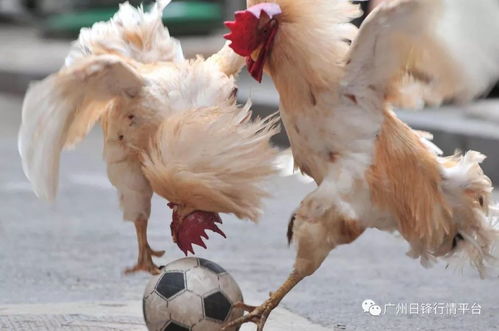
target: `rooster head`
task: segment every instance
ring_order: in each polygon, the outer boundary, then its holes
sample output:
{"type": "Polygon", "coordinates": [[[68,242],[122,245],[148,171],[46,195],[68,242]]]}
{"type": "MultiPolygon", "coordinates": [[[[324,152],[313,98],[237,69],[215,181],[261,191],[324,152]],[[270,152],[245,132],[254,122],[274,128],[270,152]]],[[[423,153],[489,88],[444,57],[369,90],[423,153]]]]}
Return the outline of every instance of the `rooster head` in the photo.
{"type": "Polygon", "coordinates": [[[260,3],[245,10],[236,12],[234,21],[225,22],[225,25],[232,31],[223,37],[231,42],[230,47],[241,56],[246,57],[248,70],[252,77],[260,83],[262,79],[265,63],[267,58],[270,53],[277,31],[279,24],[277,18],[282,12],[280,6],[275,3],[260,3]]]}
{"type": "Polygon", "coordinates": [[[195,210],[190,210],[175,203],[169,203],[168,205],[173,211],[172,216],[171,231],[173,240],[184,253],[186,255],[190,252],[194,255],[193,244],[200,246],[206,249],[207,248],[203,240],[204,239],[209,239],[206,230],[210,230],[217,233],[226,238],[224,232],[218,227],[216,223],[222,224],[222,221],[220,217],[217,213],[195,210]]]}

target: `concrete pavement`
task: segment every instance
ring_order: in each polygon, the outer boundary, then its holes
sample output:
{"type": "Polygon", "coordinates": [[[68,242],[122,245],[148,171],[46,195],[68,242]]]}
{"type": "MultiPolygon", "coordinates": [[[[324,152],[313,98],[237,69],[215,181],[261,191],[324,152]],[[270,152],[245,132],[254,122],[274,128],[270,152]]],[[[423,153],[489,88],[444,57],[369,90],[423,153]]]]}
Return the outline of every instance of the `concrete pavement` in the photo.
{"type": "MultiPolygon", "coordinates": [[[[122,222],[116,195],[105,175],[104,165],[100,157],[101,151],[100,134],[96,129],[79,148],[77,153],[67,153],[63,158],[63,176],[59,200],[52,206],[36,199],[22,173],[16,146],[16,134],[20,121],[21,98],[0,93],[0,209],[4,211],[0,216],[0,330],[144,330],[141,303],[142,292],[149,278],[148,274],[123,275],[124,268],[135,263],[136,241],[132,224],[122,222]]],[[[153,213],[149,230],[151,243],[155,247],[167,248],[167,257],[159,260],[160,265],[183,256],[171,241],[169,233],[170,213],[163,200],[155,199],[153,213]]],[[[279,308],[268,321],[268,331],[282,331],[304,330],[323,331],[327,329],[285,309],[279,308]]],[[[235,242],[225,241],[221,238],[213,238],[209,243],[214,254],[209,254],[200,248],[196,250],[200,255],[221,263],[231,272],[235,270],[230,265],[229,259],[237,259],[244,264],[245,256],[233,251],[235,242]]],[[[258,303],[265,298],[264,292],[253,292],[254,283],[241,281],[249,303],[258,303]]],[[[225,223],[244,227],[228,229],[236,237],[232,240],[243,239],[240,235],[254,226],[230,219],[225,223]]],[[[245,249],[253,249],[259,245],[253,241],[245,249]]],[[[247,331],[254,329],[250,324],[241,329],[247,331]]]]}
{"type": "MultiPolygon", "coordinates": [[[[40,330],[37,323],[58,323],[70,329],[105,329],[142,328],[138,307],[144,287],[149,277],[143,273],[124,277],[122,270],[135,262],[136,254],[135,237],[132,224],[122,222],[116,195],[106,177],[101,154],[100,132],[96,130],[74,151],[64,153],[61,168],[61,189],[57,202],[52,206],[36,199],[22,173],[16,146],[16,134],[20,119],[21,98],[0,93],[0,324],[4,330],[27,329],[40,330]],[[102,315],[92,314],[97,309],[102,315]]],[[[370,229],[356,243],[336,249],[318,271],[299,285],[282,303],[283,310],[272,315],[275,324],[269,330],[410,330],[496,330],[499,324],[498,279],[480,280],[476,274],[469,272],[461,274],[446,269],[441,263],[429,270],[422,268],[417,262],[406,257],[407,244],[395,236],[370,229]],[[429,314],[422,311],[422,304],[447,305],[467,304],[468,310],[462,312],[444,310],[429,314]],[[387,311],[381,316],[375,317],[363,312],[361,306],[364,299],[372,299],[387,311]],[[417,314],[402,307],[417,304],[417,314]],[[479,314],[472,314],[470,307],[479,304],[479,314]]],[[[293,264],[294,252],[286,245],[285,234],[289,214],[313,187],[294,178],[275,178],[268,184],[275,196],[267,202],[263,221],[258,225],[239,221],[225,214],[223,228],[229,239],[214,236],[208,243],[209,250],[195,249],[200,256],[216,261],[232,273],[240,285],[249,304],[258,304],[285,279],[293,264]]],[[[171,241],[169,231],[170,212],[161,199],[155,197],[149,231],[152,247],[167,250],[167,255],[158,261],[163,264],[183,256],[171,241]]]]}
{"type": "MultiPolygon", "coordinates": [[[[60,303],[0,305],[0,330],[10,331],[17,330],[53,331],[58,330],[93,330],[102,331],[113,330],[136,331],[146,331],[147,329],[143,322],[141,300],[125,302],[82,302],[60,303]]],[[[273,331],[291,331],[296,330],[327,331],[327,328],[312,323],[308,320],[283,308],[276,308],[266,325],[266,330],[273,331]]],[[[254,325],[246,324],[241,327],[240,331],[250,331],[256,329],[254,325]]]]}
{"type": "MultiPolygon", "coordinates": [[[[64,154],[61,169],[61,192],[55,205],[48,205],[36,199],[22,173],[16,146],[16,138],[20,117],[20,96],[31,79],[39,79],[59,68],[69,47],[68,41],[40,40],[33,29],[10,28],[2,26],[0,30],[0,91],[16,92],[18,96],[0,94],[0,330],[27,329],[46,330],[139,330],[144,329],[139,305],[143,289],[148,279],[148,275],[140,274],[127,277],[122,274],[124,268],[134,263],[136,251],[133,225],[122,221],[115,192],[105,174],[99,130],[95,130],[76,150],[64,154]]],[[[481,281],[474,273],[457,274],[440,264],[429,271],[405,256],[407,245],[395,236],[371,229],[355,243],[335,250],[317,273],[300,284],[282,303],[282,308],[272,314],[268,330],[443,330],[497,330],[499,322],[498,279],[481,281]],[[372,299],[383,308],[383,316],[375,317],[362,311],[361,304],[366,299],[372,299]],[[434,313],[423,313],[422,304],[434,304],[434,313]],[[409,308],[416,305],[419,311],[410,313],[409,308]],[[475,315],[470,308],[475,304],[475,315]]],[[[248,304],[258,304],[285,279],[293,263],[294,251],[286,246],[285,233],[289,214],[313,187],[294,178],[276,178],[269,183],[275,197],[268,201],[262,224],[255,225],[224,215],[224,230],[230,239],[225,240],[214,236],[208,243],[209,250],[197,249],[199,256],[214,260],[228,269],[240,283],[248,304]]],[[[457,148],[464,150],[471,148],[490,154],[484,168],[498,183],[499,170],[497,100],[464,108],[415,113],[399,112],[400,116],[414,127],[434,132],[437,144],[450,154],[457,148]]],[[[167,256],[159,260],[163,264],[183,256],[172,243],[169,233],[170,212],[161,199],[155,197],[149,233],[154,248],[167,249],[167,256]]],[[[240,100],[252,97],[257,114],[266,114],[277,110],[278,97],[268,79],[260,86],[243,74],[240,81],[240,100]]],[[[208,55],[219,49],[223,41],[220,36],[182,39],[184,50],[189,57],[199,53],[208,55]]],[[[279,144],[286,144],[285,134],[276,138],[279,144]]]]}
{"type": "MultiPolygon", "coordinates": [[[[23,178],[16,149],[16,134],[20,119],[20,98],[0,94],[0,152],[3,156],[0,160],[0,199],[4,214],[0,218],[0,330],[145,330],[141,311],[141,296],[149,275],[139,274],[127,277],[122,274],[123,268],[135,261],[135,239],[132,224],[122,222],[113,188],[108,183],[100,156],[100,132],[94,132],[81,147],[79,156],[75,160],[70,153],[63,161],[68,171],[64,176],[70,182],[62,183],[61,198],[72,196],[69,201],[49,205],[37,200],[30,191],[29,183],[23,178]],[[83,171],[73,169],[82,162],[89,166],[83,171]],[[101,214],[102,209],[109,209],[101,214]]],[[[163,201],[155,200],[155,210],[161,210],[161,219],[149,229],[151,241],[158,248],[166,242],[170,255],[159,261],[164,264],[182,256],[169,237],[170,214],[163,201]]],[[[268,329],[278,331],[307,330],[322,331],[327,329],[285,309],[279,308],[268,321],[268,329]]],[[[261,295],[255,295],[248,289],[247,301],[257,303],[265,298],[261,295]]],[[[223,257],[212,256],[211,258],[226,265],[223,257]]],[[[248,331],[255,328],[247,324],[242,330],[248,331]]],[[[236,223],[231,219],[226,223],[236,223]]],[[[223,244],[218,237],[218,245],[223,244]]],[[[197,252],[204,254],[201,248],[197,252]]]]}

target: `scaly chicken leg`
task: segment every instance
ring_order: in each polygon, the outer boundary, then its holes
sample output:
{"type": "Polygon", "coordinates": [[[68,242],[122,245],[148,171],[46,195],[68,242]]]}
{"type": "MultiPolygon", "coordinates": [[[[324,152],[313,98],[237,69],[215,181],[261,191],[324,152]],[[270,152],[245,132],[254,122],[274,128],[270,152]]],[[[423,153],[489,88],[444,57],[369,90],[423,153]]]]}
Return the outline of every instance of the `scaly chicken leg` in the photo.
{"type": "Polygon", "coordinates": [[[125,269],[125,273],[128,274],[133,273],[139,271],[145,271],[150,273],[154,275],[159,274],[160,270],[154,263],[152,260],[152,256],[159,257],[163,256],[165,253],[165,251],[156,251],[151,249],[148,243],[147,236],[147,228],[148,220],[145,218],[139,218],[134,222],[136,229],[139,252],[137,264],[133,267],[125,269]]]}
{"type": "Polygon", "coordinates": [[[276,308],[281,301],[305,276],[295,271],[293,271],[285,282],[281,286],[278,290],[270,294],[270,297],[261,305],[257,307],[249,306],[242,303],[235,304],[237,307],[248,311],[248,314],[230,322],[221,329],[224,330],[248,322],[252,322],[258,325],[257,331],[262,331],[269,315],[275,307],[276,308]]]}
{"type": "Polygon", "coordinates": [[[310,221],[310,204],[305,200],[300,208],[292,218],[289,225],[288,238],[289,241],[295,241],[297,245],[297,254],[293,270],[286,281],[280,286],[278,290],[270,294],[270,297],[261,305],[257,307],[252,307],[239,303],[238,307],[250,312],[242,317],[228,323],[221,329],[224,330],[245,323],[250,322],[257,323],[257,331],[262,331],[269,315],[273,309],[277,307],[282,300],[296,285],[306,277],[313,274],[319,267],[332,249],[339,245],[347,244],[352,242],[356,239],[364,232],[364,228],[356,221],[345,219],[333,211],[329,211],[324,214],[320,218],[310,221]]]}

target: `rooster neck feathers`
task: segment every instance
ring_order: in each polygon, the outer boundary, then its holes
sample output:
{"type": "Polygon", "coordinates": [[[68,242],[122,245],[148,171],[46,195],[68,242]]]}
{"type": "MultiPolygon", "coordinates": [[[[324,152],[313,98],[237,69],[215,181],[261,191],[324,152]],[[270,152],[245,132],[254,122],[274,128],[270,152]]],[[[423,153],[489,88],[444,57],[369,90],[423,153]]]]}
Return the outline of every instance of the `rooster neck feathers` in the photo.
{"type": "MultiPolygon", "coordinates": [[[[268,61],[268,70],[271,74],[278,88],[283,88],[286,82],[303,77],[299,80],[305,80],[310,87],[320,89],[329,88],[340,80],[343,72],[344,62],[351,42],[356,36],[357,28],[348,22],[361,15],[361,9],[347,1],[310,1],[277,0],[276,3],[281,7],[282,13],[278,18],[279,22],[279,28],[268,61]],[[296,72],[296,77],[288,77],[291,72],[296,72]]],[[[247,5],[254,5],[261,1],[250,1],[247,5]]]]}

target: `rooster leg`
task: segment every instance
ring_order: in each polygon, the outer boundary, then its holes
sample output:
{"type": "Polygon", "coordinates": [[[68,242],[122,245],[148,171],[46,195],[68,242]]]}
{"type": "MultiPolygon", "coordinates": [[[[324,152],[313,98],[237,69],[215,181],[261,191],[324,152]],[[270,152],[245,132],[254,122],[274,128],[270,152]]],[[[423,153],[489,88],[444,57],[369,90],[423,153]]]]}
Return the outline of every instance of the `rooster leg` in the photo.
{"type": "Polygon", "coordinates": [[[257,323],[257,330],[262,331],[269,315],[275,307],[277,307],[283,298],[302,280],[306,277],[312,275],[319,267],[332,249],[339,245],[351,243],[363,233],[364,229],[357,221],[347,220],[337,216],[325,214],[323,218],[316,221],[306,221],[311,218],[307,216],[303,217],[295,215],[291,219],[288,231],[288,239],[297,243],[297,254],[293,271],[288,278],[278,290],[270,294],[270,297],[261,305],[253,309],[249,306],[242,304],[238,304],[238,306],[249,313],[242,317],[228,323],[221,329],[223,330],[249,322],[257,323]]]}
{"type": "Polygon", "coordinates": [[[269,315],[272,311],[291,290],[304,278],[314,273],[334,246],[330,244],[326,241],[326,231],[321,223],[317,222],[304,222],[297,217],[293,217],[290,225],[291,229],[300,227],[299,231],[293,235],[293,229],[289,235],[290,241],[294,235],[298,247],[294,270],[289,276],[279,289],[271,293],[269,298],[261,305],[253,309],[249,306],[240,303],[238,306],[250,312],[242,317],[228,323],[221,329],[223,330],[249,322],[257,323],[257,330],[262,331],[269,315]]]}
{"type": "Polygon", "coordinates": [[[138,260],[137,264],[133,267],[126,269],[124,273],[128,274],[140,271],[145,271],[150,273],[154,275],[159,274],[160,270],[154,263],[151,256],[160,257],[164,255],[165,251],[156,251],[151,249],[148,243],[147,238],[147,226],[148,220],[144,218],[139,218],[134,222],[136,229],[138,243],[139,253],[138,260]]]}
{"type": "Polygon", "coordinates": [[[222,329],[223,330],[249,322],[252,322],[258,325],[257,331],[262,331],[269,315],[275,307],[277,307],[286,294],[287,294],[305,277],[294,271],[277,291],[273,292],[270,296],[262,305],[255,307],[248,306],[241,303],[236,305],[246,310],[253,308],[250,313],[245,315],[242,317],[232,321],[225,325],[222,329]]]}

